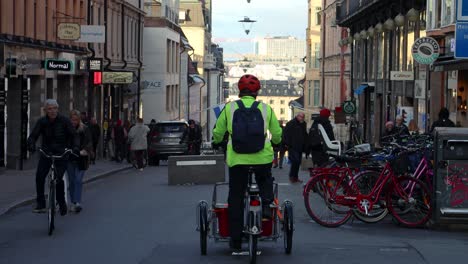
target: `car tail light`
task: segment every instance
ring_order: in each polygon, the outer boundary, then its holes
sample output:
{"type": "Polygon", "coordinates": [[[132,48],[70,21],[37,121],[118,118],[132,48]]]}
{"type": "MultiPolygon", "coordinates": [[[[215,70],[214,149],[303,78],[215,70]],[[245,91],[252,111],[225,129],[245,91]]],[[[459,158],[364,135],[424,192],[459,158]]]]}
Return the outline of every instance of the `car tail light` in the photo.
{"type": "Polygon", "coordinates": [[[260,201],[258,200],[253,199],[251,200],[250,201],[250,206],[260,206],[260,201]]]}

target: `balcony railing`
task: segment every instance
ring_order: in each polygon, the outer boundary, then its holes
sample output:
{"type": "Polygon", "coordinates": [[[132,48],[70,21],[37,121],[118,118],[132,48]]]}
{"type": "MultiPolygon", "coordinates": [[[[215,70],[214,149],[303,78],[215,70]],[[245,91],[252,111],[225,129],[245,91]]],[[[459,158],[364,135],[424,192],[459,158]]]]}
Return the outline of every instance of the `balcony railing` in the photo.
{"type": "Polygon", "coordinates": [[[382,0],[341,0],[337,5],[337,22],[340,23],[342,22],[348,18],[355,15],[371,5],[380,1],[382,0]]]}

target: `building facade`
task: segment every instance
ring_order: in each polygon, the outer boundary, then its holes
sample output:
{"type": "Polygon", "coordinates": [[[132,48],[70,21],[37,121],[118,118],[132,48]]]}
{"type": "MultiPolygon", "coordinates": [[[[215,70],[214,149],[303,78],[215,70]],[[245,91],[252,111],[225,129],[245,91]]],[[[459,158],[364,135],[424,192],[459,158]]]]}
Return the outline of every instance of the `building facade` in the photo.
{"type": "Polygon", "coordinates": [[[307,39],[307,54],[305,62],[306,62],[306,72],[305,79],[303,83],[304,91],[304,111],[306,111],[306,121],[311,121],[312,115],[314,113],[318,113],[319,108],[323,105],[323,100],[322,96],[325,92],[321,90],[320,67],[321,28],[322,22],[322,5],[321,0],[309,0],[308,5],[308,26],[306,31],[307,39]]]}
{"type": "Polygon", "coordinates": [[[405,114],[407,124],[413,118],[421,129],[428,126],[428,120],[426,114],[429,109],[427,98],[414,88],[418,80],[426,80],[427,72],[430,68],[414,62],[411,51],[412,44],[419,38],[425,36],[425,18],[426,0],[404,1],[400,2],[387,0],[365,0],[361,1],[345,0],[336,4],[337,25],[348,28],[349,35],[343,34],[342,39],[338,41],[343,47],[347,45],[351,53],[351,80],[350,84],[351,98],[357,100],[357,120],[360,120],[361,134],[364,140],[375,143],[379,142],[386,121],[395,119],[396,115],[405,114]],[[395,78],[393,73],[407,73],[414,74],[414,78],[395,78]]]}
{"type": "MultiPolygon", "coordinates": [[[[77,109],[97,118],[102,125],[105,119],[129,118],[137,113],[135,109],[130,108],[128,100],[134,100],[138,91],[125,93],[125,87],[132,85],[137,87],[138,71],[141,66],[138,50],[141,45],[138,33],[143,19],[140,0],[119,1],[113,0],[46,0],[42,1],[0,1],[0,91],[3,95],[4,105],[1,110],[0,125],[1,145],[0,166],[16,169],[33,166],[34,162],[29,162],[25,142],[26,138],[35,122],[43,115],[42,106],[45,98],[54,98],[58,100],[62,114],[67,115],[71,109],[77,109]],[[88,71],[87,65],[90,58],[102,60],[100,71],[131,71],[134,77],[126,85],[114,83],[103,85],[93,79],[94,75],[88,71]],[[101,25],[103,30],[98,32],[106,31],[105,38],[96,43],[84,38],[81,27],[89,25],[96,26],[101,25]]],[[[112,78],[105,79],[113,83],[112,78]]]]}
{"type": "Polygon", "coordinates": [[[430,120],[436,121],[438,112],[441,107],[448,107],[450,114],[450,119],[460,126],[464,127],[468,127],[467,109],[468,88],[468,64],[466,60],[456,59],[454,54],[455,50],[454,42],[455,38],[456,8],[456,0],[427,0],[426,11],[427,36],[436,39],[440,47],[440,54],[439,58],[430,69],[430,73],[428,83],[430,88],[428,93],[430,120]]]}
{"type": "Polygon", "coordinates": [[[187,86],[181,88],[181,58],[183,51],[182,33],[179,23],[178,15],[179,13],[179,0],[161,2],[149,1],[145,1],[145,7],[146,15],[144,33],[144,65],[142,98],[143,117],[146,123],[152,120],[177,120],[181,118],[181,106],[180,102],[181,94],[186,94],[187,86]]]}
{"type": "Polygon", "coordinates": [[[306,42],[297,38],[289,36],[277,36],[273,37],[268,37],[257,39],[255,41],[255,54],[258,55],[272,57],[272,58],[279,57],[291,57],[302,58],[305,56],[306,48],[306,42]]]}

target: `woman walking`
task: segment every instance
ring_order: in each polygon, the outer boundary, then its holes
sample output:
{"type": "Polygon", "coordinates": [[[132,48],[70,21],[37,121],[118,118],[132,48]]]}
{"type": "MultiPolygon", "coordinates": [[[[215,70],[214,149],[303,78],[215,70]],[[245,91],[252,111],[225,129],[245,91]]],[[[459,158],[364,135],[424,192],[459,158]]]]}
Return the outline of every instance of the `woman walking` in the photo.
{"type": "Polygon", "coordinates": [[[90,157],[92,155],[93,147],[92,135],[88,127],[84,125],[80,118],[80,111],[76,110],[73,110],[70,115],[70,117],[73,127],[75,128],[80,139],[80,148],[79,157],[71,155],[68,163],[67,170],[69,186],[69,193],[71,202],[70,211],[78,213],[82,210],[81,204],[82,184],[83,177],[85,172],[89,167],[90,157]]]}
{"type": "Polygon", "coordinates": [[[135,156],[134,156],[136,160],[138,169],[143,172],[143,157],[144,153],[147,149],[148,145],[148,140],[147,136],[150,130],[149,127],[143,124],[143,118],[137,118],[137,124],[130,129],[128,136],[130,143],[131,147],[131,151],[133,151],[135,156]]]}

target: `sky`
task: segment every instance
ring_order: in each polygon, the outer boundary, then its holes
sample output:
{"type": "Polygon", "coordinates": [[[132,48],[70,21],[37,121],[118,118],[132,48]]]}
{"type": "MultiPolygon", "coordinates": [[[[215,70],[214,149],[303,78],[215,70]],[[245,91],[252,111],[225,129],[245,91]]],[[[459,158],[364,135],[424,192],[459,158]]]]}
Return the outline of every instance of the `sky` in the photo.
{"type": "Polygon", "coordinates": [[[251,0],[249,4],[246,0],[213,0],[213,8],[212,12],[213,16],[213,41],[223,47],[225,55],[234,54],[240,55],[248,53],[253,53],[253,42],[249,42],[255,37],[274,36],[294,36],[300,39],[305,39],[307,24],[307,0],[251,0]],[[238,21],[243,19],[246,15],[252,20],[258,21],[253,23],[251,31],[249,35],[245,34],[243,26],[238,21]]]}

